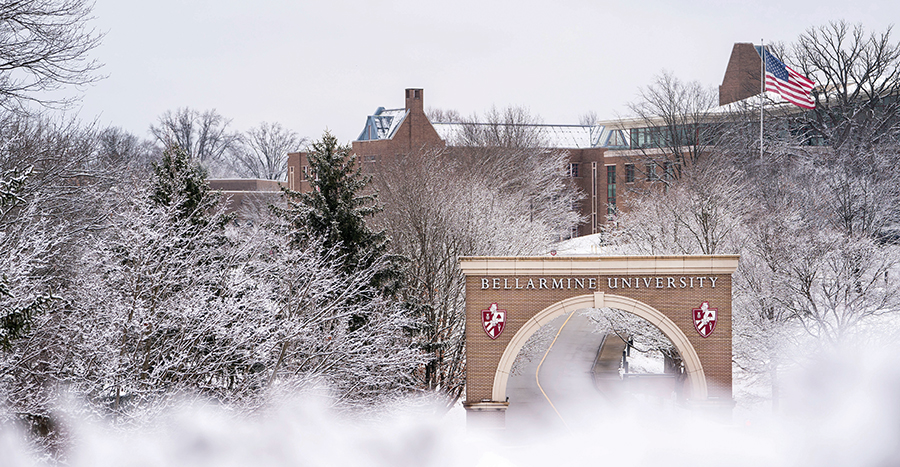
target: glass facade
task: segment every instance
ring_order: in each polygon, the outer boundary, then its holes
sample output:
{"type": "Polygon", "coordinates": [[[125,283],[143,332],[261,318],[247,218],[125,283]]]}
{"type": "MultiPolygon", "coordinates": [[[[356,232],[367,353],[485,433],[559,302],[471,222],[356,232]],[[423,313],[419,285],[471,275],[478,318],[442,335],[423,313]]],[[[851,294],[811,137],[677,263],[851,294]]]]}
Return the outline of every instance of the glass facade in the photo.
{"type": "Polygon", "coordinates": [[[630,129],[630,149],[641,149],[676,146],[712,145],[720,134],[721,130],[716,124],[693,124],[671,127],[656,127],[634,128],[630,129]]]}

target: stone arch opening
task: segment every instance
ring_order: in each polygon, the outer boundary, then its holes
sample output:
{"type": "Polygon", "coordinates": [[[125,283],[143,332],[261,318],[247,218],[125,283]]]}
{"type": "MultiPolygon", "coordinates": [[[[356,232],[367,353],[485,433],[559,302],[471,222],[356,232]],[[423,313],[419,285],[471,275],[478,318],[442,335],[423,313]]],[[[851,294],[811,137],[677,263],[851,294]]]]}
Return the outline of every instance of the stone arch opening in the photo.
{"type": "Polygon", "coordinates": [[[697,400],[704,400],[708,398],[708,389],[702,363],[695,349],[686,336],[672,320],[656,309],[640,301],[627,297],[601,292],[573,297],[555,303],[537,313],[518,330],[507,345],[499,361],[493,381],[492,401],[505,401],[509,375],[516,357],[529,338],[543,326],[561,315],[578,310],[590,308],[614,308],[631,313],[646,320],[658,328],[671,340],[683,359],[691,393],[689,398],[697,400]]]}

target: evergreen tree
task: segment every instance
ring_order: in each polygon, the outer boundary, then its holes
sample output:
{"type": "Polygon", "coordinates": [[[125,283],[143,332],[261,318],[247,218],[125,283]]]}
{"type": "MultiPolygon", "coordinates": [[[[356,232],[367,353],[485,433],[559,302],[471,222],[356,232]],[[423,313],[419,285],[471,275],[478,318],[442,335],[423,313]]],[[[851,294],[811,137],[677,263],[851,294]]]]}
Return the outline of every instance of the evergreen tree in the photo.
{"type": "MultiPolygon", "coordinates": [[[[312,190],[306,194],[285,190],[290,207],[282,212],[282,217],[289,221],[292,234],[292,243],[296,246],[308,245],[311,239],[322,239],[322,245],[326,251],[336,250],[343,258],[342,271],[348,274],[360,269],[369,267],[386,252],[387,239],[383,231],[373,231],[366,223],[366,219],[379,211],[374,193],[363,193],[371,178],[361,174],[349,146],[339,144],[334,136],[327,131],[320,141],[314,142],[307,156],[310,168],[310,183],[312,190]]],[[[374,279],[377,284],[382,285],[394,274],[385,271],[374,279]]]]}
{"type": "Polygon", "coordinates": [[[218,200],[210,191],[208,183],[206,170],[197,163],[193,162],[188,152],[177,146],[170,146],[164,153],[159,164],[153,164],[154,174],[150,198],[156,205],[175,208],[175,220],[186,220],[195,225],[206,225],[209,221],[209,212],[218,200]]]}

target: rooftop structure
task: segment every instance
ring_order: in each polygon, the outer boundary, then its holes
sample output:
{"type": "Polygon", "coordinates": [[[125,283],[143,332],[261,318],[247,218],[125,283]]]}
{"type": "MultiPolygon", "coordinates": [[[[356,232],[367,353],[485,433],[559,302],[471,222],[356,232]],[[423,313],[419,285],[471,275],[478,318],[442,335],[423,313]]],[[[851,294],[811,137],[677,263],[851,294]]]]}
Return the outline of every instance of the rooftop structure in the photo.
{"type": "Polygon", "coordinates": [[[392,139],[403,121],[409,113],[408,109],[386,109],[379,107],[374,114],[368,117],[366,125],[357,139],[359,141],[368,141],[392,139]]]}
{"type": "MultiPolygon", "coordinates": [[[[548,148],[559,149],[578,149],[620,147],[627,144],[625,133],[620,129],[605,125],[544,124],[530,124],[528,125],[515,125],[523,127],[533,134],[548,148]]],[[[442,139],[452,146],[452,142],[459,141],[461,135],[467,127],[489,127],[508,124],[445,122],[432,122],[432,125],[442,139]]]]}

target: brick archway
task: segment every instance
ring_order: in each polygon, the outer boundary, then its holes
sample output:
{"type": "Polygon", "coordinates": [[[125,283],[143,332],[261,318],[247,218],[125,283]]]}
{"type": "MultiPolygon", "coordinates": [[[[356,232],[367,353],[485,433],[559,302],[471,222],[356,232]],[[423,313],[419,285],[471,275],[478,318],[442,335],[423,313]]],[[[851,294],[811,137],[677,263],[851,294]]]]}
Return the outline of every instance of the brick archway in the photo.
{"type": "Polygon", "coordinates": [[[694,407],[729,412],[733,404],[731,390],[731,275],[736,269],[739,257],[735,255],[684,256],[552,257],[460,257],[460,266],[466,278],[467,397],[465,405],[470,426],[501,428],[505,425],[505,411],[511,402],[506,400],[506,386],[512,365],[520,349],[536,330],[561,314],[585,308],[616,308],[644,318],[659,328],[672,342],[681,354],[688,374],[689,402],[694,407]],[[705,336],[694,326],[693,311],[704,303],[717,312],[716,327],[705,336]],[[481,314],[493,305],[504,313],[504,327],[500,333],[486,331],[481,314]]]}

